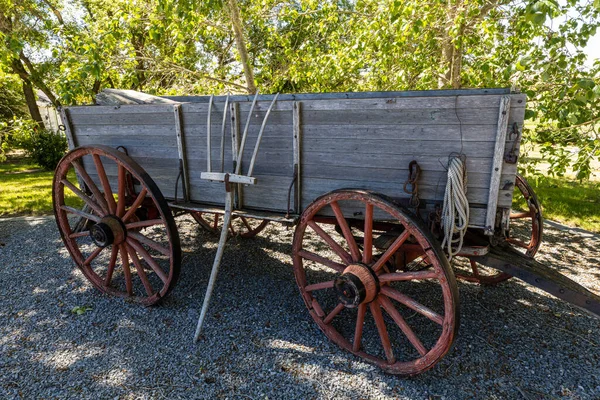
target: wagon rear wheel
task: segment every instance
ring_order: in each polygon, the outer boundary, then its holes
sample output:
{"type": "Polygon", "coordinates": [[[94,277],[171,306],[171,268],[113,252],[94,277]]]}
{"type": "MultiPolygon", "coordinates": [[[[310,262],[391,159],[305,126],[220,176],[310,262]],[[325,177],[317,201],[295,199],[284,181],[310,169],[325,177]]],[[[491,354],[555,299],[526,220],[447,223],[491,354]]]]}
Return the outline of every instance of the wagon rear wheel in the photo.
{"type": "Polygon", "coordinates": [[[73,260],[89,281],[101,292],[126,298],[147,305],[154,304],[166,296],[174,286],[179,276],[181,253],[178,233],[172,213],[156,184],[138,164],[125,154],[105,146],[85,146],[71,151],[61,160],[56,169],[53,184],[53,200],[55,217],[64,243],[73,260]],[[73,192],[86,207],[88,212],[65,204],[65,191],[73,192]],[[83,231],[74,230],[80,217],[91,221],[83,231]],[[80,177],[83,187],[78,186],[75,173],[80,177]]]}
{"type": "MultiPolygon", "coordinates": [[[[541,205],[532,188],[523,176],[517,174],[515,182],[515,198],[520,208],[526,210],[511,210],[510,218],[511,220],[511,230],[506,241],[533,259],[541,244],[543,232],[543,218],[541,205]]],[[[470,268],[471,271],[456,271],[457,278],[486,285],[494,285],[505,281],[513,277],[505,272],[498,271],[481,265],[469,258],[470,268]]]]}
{"type": "Polygon", "coordinates": [[[295,231],[293,246],[294,273],[299,289],[311,316],[328,338],[341,347],[393,374],[416,375],[433,367],[450,349],[458,330],[458,292],[453,272],[439,245],[424,226],[406,210],[385,197],[363,190],[338,190],[321,197],[306,208],[295,231]]]}
{"type": "MultiPolygon", "coordinates": [[[[232,218],[229,228],[229,234],[233,236],[239,236],[245,238],[253,238],[266,228],[269,222],[268,220],[262,220],[253,218],[241,217],[237,216],[232,218]]],[[[207,231],[214,234],[219,234],[223,223],[223,216],[218,213],[194,212],[190,212],[191,215],[202,228],[207,231]]]]}

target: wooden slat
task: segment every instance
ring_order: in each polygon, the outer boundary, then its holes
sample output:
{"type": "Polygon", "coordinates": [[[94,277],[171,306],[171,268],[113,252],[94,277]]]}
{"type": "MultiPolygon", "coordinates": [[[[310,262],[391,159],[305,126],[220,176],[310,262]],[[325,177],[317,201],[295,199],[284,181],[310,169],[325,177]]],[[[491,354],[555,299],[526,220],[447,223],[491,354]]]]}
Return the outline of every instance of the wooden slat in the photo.
{"type": "Polygon", "coordinates": [[[174,117],[176,133],[178,154],[182,169],[182,178],[183,196],[186,201],[190,200],[189,199],[189,172],[187,162],[186,144],[181,118],[181,105],[178,104],[173,106],[174,117]]]}
{"type": "Polygon", "coordinates": [[[498,115],[498,130],[495,148],[493,154],[493,159],[489,189],[488,202],[485,229],[486,235],[493,235],[495,227],[495,222],[497,210],[496,209],[499,202],[498,197],[500,182],[500,177],[502,173],[502,168],[504,161],[506,134],[510,112],[510,106],[511,100],[510,96],[504,96],[500,104],[498,115]]]}
{"type": "MultiPolygon", "coordinates": [[[[129,113],[92,114],[74,114],[72,118],[74,126],[89,125],[134,125],[138,126],[145,125],[171,125],[174,123],[173,112],[162,112],[144,113],[137,110],[129,110],[129,113]]],[[[135,108],[148,106],[139,106],[130,106],[135,108]]]]}
{"type": "Polygon", "coordinates": [[[296,176],[296,179],[294,189],[294,211],[299,214],[302,206],[301,199],[301,179],[302,175],[301,152],[302,151],[301,146],[303,138],[302,133],[301,119],[302,103],[300,102],[294,102],[293,107],[293,112],[292,116],[293,122],[293,172],[296,176]]]}
{"type": "Polygon", "coordinates": [[[170,113],[172,108],[172,104],[159,105],[139,104],[134,105],[102,106],[74,106],[68,107],[69,111],[74,115],[80,116],[81,115],[107,115],[130,114],[147,114],[166,113],[170,113]]]}

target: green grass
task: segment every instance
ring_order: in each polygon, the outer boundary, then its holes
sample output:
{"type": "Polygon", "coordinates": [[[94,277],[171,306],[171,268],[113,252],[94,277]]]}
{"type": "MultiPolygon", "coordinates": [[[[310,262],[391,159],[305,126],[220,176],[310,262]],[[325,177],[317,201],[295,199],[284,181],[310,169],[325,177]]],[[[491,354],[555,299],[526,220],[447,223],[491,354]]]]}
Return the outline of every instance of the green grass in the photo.
{"type": "Polygon", "coordinates": [[[556,178],[544,177],[539,179],[529,179],[528,181],[533,188],[542,206],[543,214],[544,218],[559,222],[570,226],[582,228],[593,232],[600,233],[600,182],[596,181],[580,182],[564,178],[556,178]]]}
{"type": "MultiPolygon", "coordinates": [[[[24,215],[44,215],[53,213],[52,196],[52,187],[53,171],[45,171],[41,169],[29,159],[19,154],[10,154],[5,162],[0,163],[0,217],[24,215]]],[[[66,203],[72,206],[81,206],[82,202],[72,193],[66,191],[67,196],[66,203]]],[[[70,180],[75,181],[75,176],[69,176],[70,180]]]]}

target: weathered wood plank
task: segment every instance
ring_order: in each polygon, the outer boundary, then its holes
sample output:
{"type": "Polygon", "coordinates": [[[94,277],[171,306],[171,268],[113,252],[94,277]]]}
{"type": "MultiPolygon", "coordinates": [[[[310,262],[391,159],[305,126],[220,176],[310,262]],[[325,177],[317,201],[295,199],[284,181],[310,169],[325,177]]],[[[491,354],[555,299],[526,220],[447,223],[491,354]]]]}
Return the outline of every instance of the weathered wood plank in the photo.
{"type": "Polygon", "coordinates": [[[495,143],[488,141],[484,142],[436,141],[424,141],[416,139],[412,140],[381,140],[347,139],[341,140],[337,138],[328,139],[318,138],[320,139],[305,140],[303,143],[303,148],[308,158],[314,152],[318,152],[326,149],[330,149],[336,153],[341,159],[347,154],[378,154],[382,156],[389,155],[410,155],[431,156],[447,156],[453,153],[458,153],[462,151],[467,157],[471,156],[486,157],[486,155],[492,156],[494,152],[495,143]]]}
{"type": "Polygon", "coordinates": [[[330,138],[343,139],[358,139],[369,142],[374,141],[390,141],[419,140],[424,142],[431,141],[461,141],[465,142],[476,141],[486,141],[495,142],[495,138],[497,129],[497,123],[485,125],[471,125],[461,126],[457,124],[448,124],[426,125],[418,124],[394,125],[360,126],[350,126],[346,125],[338,126],[333,126],[321,125],[305,126],[303,133],[303,137],[305,141],[310,141],[316,139],[330,138]]]}
{"type": "MultiPolygon", "coordinates": [[[[369,181],[375,178],[381,181],[402,182],[406,181],[409,173],[408,166],[399,166],[395,169],[357,166],[353,167],[329,166],[324,169],[321,165],[303,165],[303,176],[307,178],[339,179],[343,179],[350,176],[357,180],[362,180],[369,181]]],[[[422,170],[419,179],[419,185],[424,184],[434,185],[438,183],[445,186],[447,175],[447,171],[438,171],[422,170]]],[[[491,174],[487,172],[481,172],[478,171],[469,173],[468,178],[468,187],[488,188],[490,180],[491,174]]],[[[503,174],[500,181],[503,182],[512,182],[514,179],[514,174],[503,174]]]]}
{"type": "MultiPolygon", "coordinates": [[[[396,110],[419,109],[459,109],[476,110],[481,108],[490,107],[498,109],[502,95],[474,95],[472,96],[451,96],[429,97],[399,98],[362,99],[310,100],[304,102],[306,110],[326,110],[330,111],[343,110],[357,110],[366,109],[373,110],[392,109],[396,110]]],[[[525,94],[511,95],[515,100],[512,106],[515,108],[521,108],[525,107],[525,94]]]]}
{"type": "Polygon", "coordinates": [[[132,113],[137,114],[145,114],[168,113],[172,110],[173,104],[157,105],[136,104],[134,105],[100,106],[99,105],[77,106],[67,107],[73,115],[81,116],[84,115],[111,115],[128,114],[132,113]]]}
{"type": "MultiPolygon", "coordinates": [[[[472,125],[490,124],[497,120],[498,114],[498,108],[479,108],[475,114],[473,110],[459,109],[420,109],[398,110],[350,110],[328,111],[307,111],[303,113],[303,118],[302,123],[307,126],[320,125],[352,125],[356,126],[365,125],[396,125],[411,124],[436,125],[441,123],[445,124],[472,125]]],[[[522,122],[515,119],[514,122],[522,122]]]]}
{"type": "Polygon", "coordinates": [[[486,217],[485,234],[489,235],[493,235],[495,228],[495,222],[497,210],[499,186],[500,186],[500,177],[502,173],[502,167],[504,162],[506,135],[510,112],[511,96],[505,96],[500,103],[498,117],[498,129],[495,147],[493,151],[493,158],[490,183],[489,187],[488,204],[486,217]]]}
{"type": "MultiPolygon", "coordinates": [[[[415,155],[407,155],[392,157],[383,157],[377,154],[359,154],[347,153],[342,157],[334,151],[326,152],[316,152],[308,153],[304,151],[301,156],[303,165],[317,165],[327,169],[331,166],[346,167],[356,167],[385,168],[391,169],[406,168],[411,160],[416,160],[423,170],[436,171],[445,171],[449,159],[446,155],[438,157],[415,155]]],[[[483,171],[491,171],[492,158],[467,157],[466,163],[468,172],[483,171]]],[[[509,173],[516,173],[516,165],[509,164],[504,172],[509,173]]]]}
{"type": "Polygon", "coordinates": [[[154,136],[175,137],[175,129],[173,125],[101,125],[79,125],[75,127],[74,131],[77,136],[108,136],[107,140],[111,140],[111,137],[136,136],[142,137],[147,136],[154,136]]]}
{"type": "MultiPolygon", "coordinates": [[[[396,97],[400,98],[413,97],[461,96],[476,95],[488,95],[511,94],[511,88],[495,88],[491,89],[457,89],[398,91],[351,92],[308,93],[288,94],[279,95],[281,100],[297,101],[306,100],[343,99],[361,99],[384,98],[396,97]]],[[[169,99],[193,103],[207,103],[210,96],[162,96],[169,99]]],[[[246,95],[235,95],[230,97],[230,101],[243,102],[252,101],[254,96],[246,95]]],[[[271,101],[275,95],[263,94],[258,97],[259,101],[271,101]]],[[[225,96],[215,96],[214,99],[221,102],[225,100],[225,96]]]]}
{"type": "Polygon", "coordinates": [[[147,107],[151,106],[127,106],[135,108],[135,110],[131,110],[127,113],[90,114],[73,114],[72,120],[74,125],[134,125],[138,126],[149,125],[173,125],[174,121],[173,112],[148,112],[150,113],[141,112],[136,108],[147,107]]]}

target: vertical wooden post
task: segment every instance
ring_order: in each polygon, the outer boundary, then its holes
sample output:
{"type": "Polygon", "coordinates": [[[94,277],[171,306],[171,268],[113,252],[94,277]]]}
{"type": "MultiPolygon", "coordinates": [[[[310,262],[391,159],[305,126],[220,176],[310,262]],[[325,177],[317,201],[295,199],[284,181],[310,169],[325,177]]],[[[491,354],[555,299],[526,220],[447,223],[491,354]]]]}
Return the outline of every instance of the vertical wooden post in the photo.
{"type": "Polygon", "coordinates": [[[495,145],[489,190],[485,226],[484,231],[486,235],[493,235],[495,226],[499,191],[500,187],[500,181],[504,159],[505,150],[511,99],[510,96],[503,96],[500,101],[499,113],[495,145]]]}
{"type": "Polygon", "coordinates": [[[66,138],[67,138],[69,150],[73,150],[77,145],[73,132],[72,127],[68,113],[68,112],[64,107],[60,107],[60,114],[63,126],[64,126],[66,138]]]}
{"type": "MultiPolygon", "coordinates": [[[[233,171],[235,172],[237,169],[238,163],[241,164],[242,160],[238,160],[238,153],[240,145],[240,130],[239,119],[240,115],[238,102],[232,102],[230,106],[231,118],[232,149],[233,171]]],[[[240,209],[242,204],[242,190],[241,185],[237,184],[234,187],[234,196],[233,205],[235,209],[240,209]]]]}
{"type": "Polygon", "coordinates": [[[301,169],[301,103],[297,101],[293,103],[293,113],[292,117],[293,121],[293,157],[294,167],[293,169],[296,176],[296,181],[294,189],[294,209],[296,214],[298,214],[302,211],[301,206],[301,184],[302,180],[301,169]]]}
{"type": "Polygon", "coordinates": [[[185,147],[185,140],[184,136],[181,109],[181,104],[176,104],[173,108],[177,141],[179,158],[182,171],[182,178],[184,195],[184,199],[187,203],[189,200],[189,182],[187,161],[185,147]]]}

